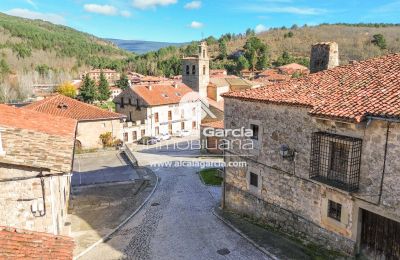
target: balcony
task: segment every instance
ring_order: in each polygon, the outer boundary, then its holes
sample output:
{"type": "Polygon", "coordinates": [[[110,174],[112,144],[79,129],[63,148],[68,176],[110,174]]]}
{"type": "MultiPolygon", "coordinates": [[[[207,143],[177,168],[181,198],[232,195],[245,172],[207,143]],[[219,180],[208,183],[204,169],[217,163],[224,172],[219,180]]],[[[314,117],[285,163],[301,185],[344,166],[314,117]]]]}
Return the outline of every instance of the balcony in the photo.
{"type": "Polygon", "coordinates": [[[359,189],[360,167],[361,159],[362,139],[322,132],[317,132],[312,134],[312,136],[310,171],[310,178],[319,182],[350,192],[353,192],[359,189]]]}

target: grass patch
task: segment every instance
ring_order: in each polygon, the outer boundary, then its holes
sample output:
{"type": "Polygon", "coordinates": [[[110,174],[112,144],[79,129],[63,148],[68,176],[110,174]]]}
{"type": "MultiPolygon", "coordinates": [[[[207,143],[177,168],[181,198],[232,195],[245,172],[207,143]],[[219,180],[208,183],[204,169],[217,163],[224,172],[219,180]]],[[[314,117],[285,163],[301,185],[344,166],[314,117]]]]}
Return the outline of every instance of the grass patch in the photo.
{"type": "Polygon", "coordinates": [[[218,169],[204,169],[200,171],[200,175],[206,185],[212,185],[219,186],[222,184],[223,178],[220,177],[218,171],[218,169]]]}

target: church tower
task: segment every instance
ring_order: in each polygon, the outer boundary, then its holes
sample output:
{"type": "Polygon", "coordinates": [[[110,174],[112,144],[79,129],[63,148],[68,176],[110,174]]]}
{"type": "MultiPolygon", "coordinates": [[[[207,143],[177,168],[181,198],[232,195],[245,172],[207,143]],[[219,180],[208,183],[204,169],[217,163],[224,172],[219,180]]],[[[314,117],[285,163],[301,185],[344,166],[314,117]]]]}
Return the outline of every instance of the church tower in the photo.
{"type": "Polygon", "coordinates": [[[182,60],[182,79],[183,83],[190,87],[193,90],[199,93],[200,97],[207,97],[207,87],[209,83],[210,74],[209,73],[209,61],[207,43],[202,41],[199,47],[198,52],[199,52],[197,56],[189,57],[184,57],[182,60]]]}

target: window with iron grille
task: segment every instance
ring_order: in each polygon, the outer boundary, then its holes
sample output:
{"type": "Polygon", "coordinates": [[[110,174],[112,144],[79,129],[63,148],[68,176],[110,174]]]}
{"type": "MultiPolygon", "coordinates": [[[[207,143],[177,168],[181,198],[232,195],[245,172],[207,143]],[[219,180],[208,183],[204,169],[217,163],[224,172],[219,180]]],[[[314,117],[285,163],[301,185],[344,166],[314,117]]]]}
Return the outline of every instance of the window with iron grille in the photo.
{"type": "Polygon", "coordinates": [[[259,126],[254,124],[250,124],[250,127],[252,131],[252,135],[251,139],[256,140],[258,140],[259,128],[259,126]]]}
{"type": "Polygon", "coordinates": [[[336,220],[340,222],[341,221],[341,217],[342,205],[333,201],[329,200],[328,203],[328,217],[329,217],[336,220]]]}
{"type": "Polygon", "coordinates": [[[258,175],[254,173],[250,172],[250,185],[257,187],[258,187],[258,175]]]}
{"type": "Polygon", "coordinates": [[[322,132],[315,132],[312,136],[310,178],[335,187],[348,191],[354,191],[358,189],[359,185],[362,139],[322,132]]]}

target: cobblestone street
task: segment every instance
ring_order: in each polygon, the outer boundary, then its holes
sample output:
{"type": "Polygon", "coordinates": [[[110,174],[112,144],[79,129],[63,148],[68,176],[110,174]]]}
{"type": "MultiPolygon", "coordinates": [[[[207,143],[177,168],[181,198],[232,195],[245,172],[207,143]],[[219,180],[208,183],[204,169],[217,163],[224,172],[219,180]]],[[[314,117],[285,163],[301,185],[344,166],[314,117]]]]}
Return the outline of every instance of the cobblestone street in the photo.
{"type": "MultiPolygon", "coordinates": [[[[106,242],[99,245],[80,259],[181,259],[268,259],[265,255],[215,217],[212,212],[213,207],[219,203],[220,197],[220,188],[203,186],[196,172],[200,169],[183,167],[173,168],[162,167],[153,169],[160,179],[159,185],[154,195],[142,210],[106,242]]],[[[188,160],[188,158],[181,157],[175,152],[173,158],[165,153],[161,154],[136,152],[135,155],[143,166],[156,162],[162,162],[188,160]]]]}

